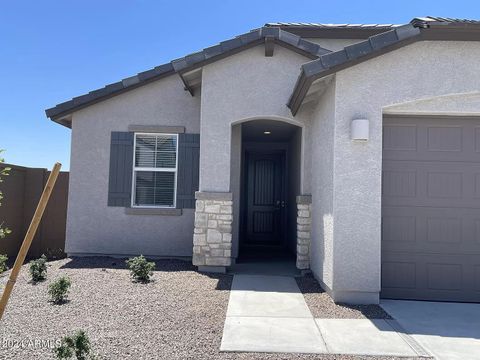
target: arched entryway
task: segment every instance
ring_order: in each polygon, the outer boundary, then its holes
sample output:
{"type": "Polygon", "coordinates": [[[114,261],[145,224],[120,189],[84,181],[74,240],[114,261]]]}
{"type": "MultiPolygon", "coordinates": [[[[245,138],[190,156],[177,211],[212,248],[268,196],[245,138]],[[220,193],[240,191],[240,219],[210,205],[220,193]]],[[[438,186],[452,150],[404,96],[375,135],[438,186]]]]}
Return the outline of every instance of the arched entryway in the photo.
{"type": "Polygon", "coordinates": [[[232,252],[236,264],[251,263],[268,263],[277,262],[290,263],[294,269],[297,258],[297,197],[301,192],[302,170],[302,150],[303,127],[287,122],[269,119],[254,119],[232,125],[232,147],[231,186],[234,202],[234,222],[232,252]]]}

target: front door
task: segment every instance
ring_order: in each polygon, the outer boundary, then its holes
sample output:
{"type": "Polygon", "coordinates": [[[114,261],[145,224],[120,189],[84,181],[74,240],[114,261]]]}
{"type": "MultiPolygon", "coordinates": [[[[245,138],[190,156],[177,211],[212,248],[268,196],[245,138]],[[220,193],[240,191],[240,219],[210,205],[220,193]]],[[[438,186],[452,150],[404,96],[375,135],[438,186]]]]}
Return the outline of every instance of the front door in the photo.
{"type": "Polygon", "coordinates": [[[250,152],[246,154],[245,162],[244,195],[245,206],[244,213],[244,232],[242,244],[244,248],[260,247],[277,248],[285,247],[286,243],[286,207],[285,151],[275,153],[255,152],[250,152]]]}

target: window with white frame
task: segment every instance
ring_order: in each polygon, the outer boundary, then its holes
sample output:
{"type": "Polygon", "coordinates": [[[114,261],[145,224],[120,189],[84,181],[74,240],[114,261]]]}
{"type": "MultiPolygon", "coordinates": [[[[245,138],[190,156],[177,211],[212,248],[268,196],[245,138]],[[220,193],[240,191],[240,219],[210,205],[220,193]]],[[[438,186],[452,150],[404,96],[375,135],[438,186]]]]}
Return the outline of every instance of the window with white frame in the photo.
{"type": "Polygon", "coordinates": [[[177,161],[178,139],[178,134],[140,133],[135,133],[132,202],[132,207],[162,207],[171,208],[176,206],[177,161]]]}

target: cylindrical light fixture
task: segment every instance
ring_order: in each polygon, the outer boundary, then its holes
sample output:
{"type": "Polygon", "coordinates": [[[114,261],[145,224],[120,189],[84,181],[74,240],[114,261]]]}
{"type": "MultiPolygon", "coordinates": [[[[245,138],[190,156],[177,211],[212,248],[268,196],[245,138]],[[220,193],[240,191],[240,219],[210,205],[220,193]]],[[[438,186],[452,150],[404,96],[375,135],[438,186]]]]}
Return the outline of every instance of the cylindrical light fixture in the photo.
{"type": "Polygon", "coordinates": [[[354,119],[351,123],[351,140],[365,141],[369,140],[369,120],[367,119],[354,119]]]}

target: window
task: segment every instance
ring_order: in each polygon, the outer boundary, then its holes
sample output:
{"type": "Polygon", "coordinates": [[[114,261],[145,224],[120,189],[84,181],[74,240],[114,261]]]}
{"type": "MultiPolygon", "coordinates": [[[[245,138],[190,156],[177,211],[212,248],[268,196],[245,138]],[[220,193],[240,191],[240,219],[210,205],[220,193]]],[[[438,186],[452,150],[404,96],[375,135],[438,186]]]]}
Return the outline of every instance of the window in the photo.
{"type": "Polygon", "coordinates": [[[176,206],[177,161],[178,138],[178,134],[159,134],[135,133],[134,152],[133,185],[132,207],[164,207],[171,208],[176,206]]]}

